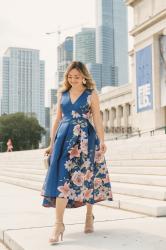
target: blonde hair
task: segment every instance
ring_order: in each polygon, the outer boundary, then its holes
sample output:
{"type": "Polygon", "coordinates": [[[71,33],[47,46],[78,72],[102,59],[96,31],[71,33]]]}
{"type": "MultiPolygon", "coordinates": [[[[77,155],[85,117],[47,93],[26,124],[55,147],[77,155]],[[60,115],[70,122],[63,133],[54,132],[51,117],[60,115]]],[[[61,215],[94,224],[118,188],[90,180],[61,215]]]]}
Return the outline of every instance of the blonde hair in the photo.
{"type": "Polygon", "coordinates": [[[83,85],[88,89],[96,89],[96,84],[93,80],[92,77],[87,68],[82,62],[78,61],[74,61],[72,62],[68,65],[68,66],[64,75],[64,79],[62,83],[62,88],[61,86],[59,90],[57,91],[62,92],[63,92],[70,89],[72,87],[68,81],[68,77],[69,73],[72,69],[75,69],[79,71],[84,79],[85,79],[86,82],[87,83],[83,85]]]}

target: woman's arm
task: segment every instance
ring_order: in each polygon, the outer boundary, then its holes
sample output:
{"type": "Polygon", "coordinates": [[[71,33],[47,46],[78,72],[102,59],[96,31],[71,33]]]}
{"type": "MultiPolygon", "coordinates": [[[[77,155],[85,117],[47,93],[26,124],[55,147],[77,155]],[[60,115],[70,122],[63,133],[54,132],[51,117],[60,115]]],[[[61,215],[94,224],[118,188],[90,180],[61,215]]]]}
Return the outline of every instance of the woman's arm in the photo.
{"type": "Polygon", "coordinates": [[[62,118],[61,103],[61,95],[62,97],[61,93],[58,93],[57,98],[56,116],[51,130],[50,143],[49,147],[45,150],[45,152],[46,154],[51,153],[53,148],[54,140],[56,133],[59,123],[62,118]]]}
{"type": "Polygon", "coordinates": [[[96,91],[93,91],[91,97],[91,109],[93,120],[94,126],[100,142],[100,149],[101,153],[105,154],[104,153],[106,152],[107,148],[104,142],[104,130],[102,121],[100,113],[100,108],[99,97],[96,91]]]}

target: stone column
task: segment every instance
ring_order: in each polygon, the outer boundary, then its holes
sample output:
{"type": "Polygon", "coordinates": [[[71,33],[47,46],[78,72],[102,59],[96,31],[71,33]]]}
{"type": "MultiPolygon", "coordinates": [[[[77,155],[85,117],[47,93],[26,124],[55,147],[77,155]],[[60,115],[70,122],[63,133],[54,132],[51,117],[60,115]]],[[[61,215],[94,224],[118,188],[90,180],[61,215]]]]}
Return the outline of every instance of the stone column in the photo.
{"type": "Polygon", "coordinates": [[[112,127],[114,127],[114,125],[115,113],[113,109],[112,107],[109,111],[109,125],[110,129],[112,127]]]}
{"type": "Polygon", "coordinates": [[[104,110],[103,113],[103,122],[104,130],[107,125],[107,117],[106,110],[104,110]]]}
{"type": "Polygon", "coordinates": [[[122,113],[121,106],[117,106],[116,108],[117,118],[117,127],[121,127],[121,121],[122,113]]]}
{"type": "Polygon", "coordinates": [[[123,107],[123,112],[124,126],[125,131],[127,131],[128,123],[129,109],[129,108],[128,104],[124,104],[123,107]]]}
{"type": "Polygon", "coordinates": [[[100,110],[100,114],[102,122],[103,122],[103,112],[104,111],[100,110]]]}

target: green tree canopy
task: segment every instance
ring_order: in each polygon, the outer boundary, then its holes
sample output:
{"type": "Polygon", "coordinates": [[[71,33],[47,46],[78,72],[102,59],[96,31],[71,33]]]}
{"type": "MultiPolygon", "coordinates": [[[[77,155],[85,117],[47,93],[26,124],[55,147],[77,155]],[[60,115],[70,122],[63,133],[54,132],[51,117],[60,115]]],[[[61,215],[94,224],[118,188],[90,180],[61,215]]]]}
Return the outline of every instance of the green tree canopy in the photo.
{"type": "Polygon", "coordinates": [[[46,133],[45,129],[39,125],[38,120],[34,117],[29,117],[23,113],[19,112],[17,113],[6,115],[2,115],[0,118],[0,140],[2,143],[2,151],[6,151],[7,147],[6,143],[7,143],[8,139],[11,138],[13,143],[13,150],[22,150],[35,149],[39,147],[39,143],[41,139],[42,135],[46,133]]]}

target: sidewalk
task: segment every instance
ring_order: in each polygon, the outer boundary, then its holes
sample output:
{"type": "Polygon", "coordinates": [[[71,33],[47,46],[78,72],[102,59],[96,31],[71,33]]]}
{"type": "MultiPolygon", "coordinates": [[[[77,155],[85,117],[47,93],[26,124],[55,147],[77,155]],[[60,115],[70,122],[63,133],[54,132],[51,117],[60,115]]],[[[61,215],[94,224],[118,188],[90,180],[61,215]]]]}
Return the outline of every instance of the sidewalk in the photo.
{"type": "MultiPolygon", "coordinates": [[[[86,207],[71,209],[66,209],[64,220],[66,227],[64,235],[64,241],[59,244],[53,246],[49,246],[48,241],[54,221],[54,208],[45,208],[41,206],[42,198],[40,192],[4,183],[0,183],[0,240],[5,242],[12,250],[47,250],[57,248],[55,249],[75,250],[79,247],[79,250],[90,250],[94,249],[107,250],[166,250],[166,217],[162,218],[154,218],[139,214],[106,207],[99,205],[94,205],[95,225],[95,232],[92,234],[83,234],[86,207]]],[[[4,249],[0,245],[0,250],[4,249]]]]}

